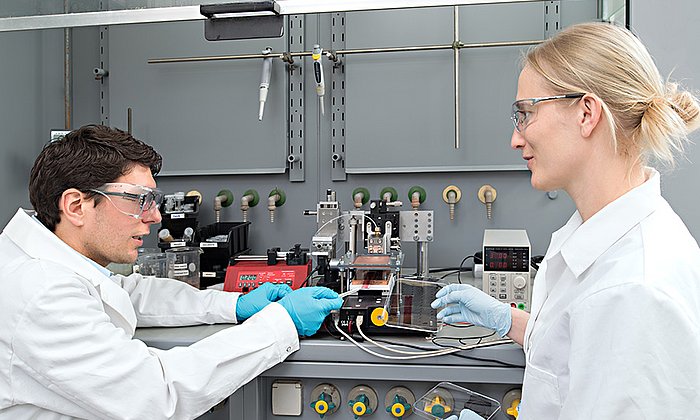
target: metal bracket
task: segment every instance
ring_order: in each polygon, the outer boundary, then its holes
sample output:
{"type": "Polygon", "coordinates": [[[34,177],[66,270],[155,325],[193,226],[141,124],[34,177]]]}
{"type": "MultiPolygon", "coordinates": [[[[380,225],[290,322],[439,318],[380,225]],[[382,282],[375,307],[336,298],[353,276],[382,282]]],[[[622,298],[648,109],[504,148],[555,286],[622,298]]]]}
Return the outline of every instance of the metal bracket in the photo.
{"type": "Polygon", "coordinates": [[[544,38],[548,38],[552,36],[557,33],[561,29],[560,18],[560,10],[561,6],[560,4],[560,0],[550,0],[544,2],[544,38]]]}
{"type": "MultiPolygon", "coordinates": [[[[304,102],[304,86],[303,61],[298,67],[298,71],[289,71],[289,101],[288,142],[289,146],[287,158],[289,171],[289,180],[293,182],[301,182],[305,181],[304,158],[305,130],[303,100],[304,102]]],[[[292,15],[288,17],[288,40],[287,51],[303,51],[305,34],[304,25],[304,15],[292,15]]],[[[290,64],[290,66],[295,66],[295,64],[290,64]]]]}
{"type": "MultiPolygon", "coordinates": [[[[110,126],[109,93],[109,77],[102,77],[99,79],[100,87],[100,96],[99,100],[100,106],[100,115],[101,125],[110,126]]],[[[101,26],[99,29],[99,54],[100,64],[99,68],[108,71],[109,67],[109,57],[108,46],[109,26],[101,26]]]]}
{"type": "MultiPolygon", "coordinates": [[[[345,169],[345,62],[340,60],[340,64],[332,66],[331,87],[331,175],[333,181],[344,181],[348,178],[345,169]]],[[[345,50],[345,13],[331,13],[331,51],[345,50]]]]}

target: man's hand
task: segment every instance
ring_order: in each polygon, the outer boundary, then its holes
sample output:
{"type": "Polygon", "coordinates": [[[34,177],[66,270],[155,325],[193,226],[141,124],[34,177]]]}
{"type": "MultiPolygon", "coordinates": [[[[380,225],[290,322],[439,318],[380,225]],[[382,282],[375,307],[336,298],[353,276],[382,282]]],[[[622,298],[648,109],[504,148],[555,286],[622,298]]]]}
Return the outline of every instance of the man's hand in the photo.
{"type": "Polygon", "coordinates": [[[288,285],[276,285],[269,283],[265,283],[247,294],[239,296],[236,307],[236,317],[239,323],[251,317],[270,303],[275,302],[293,291],[288,285]]]}
{"type": "Polygon", "coordinates": [[[300,336],[309,336],[314,334],[320,327],[325,318],[328,316],[331,310],[338,310],[342,305],[343,299],[339,297],[337,293],[325,287],[304,287],[288,294],[278,302],[281,305],[286,309],[293,321],[300,336]]]}

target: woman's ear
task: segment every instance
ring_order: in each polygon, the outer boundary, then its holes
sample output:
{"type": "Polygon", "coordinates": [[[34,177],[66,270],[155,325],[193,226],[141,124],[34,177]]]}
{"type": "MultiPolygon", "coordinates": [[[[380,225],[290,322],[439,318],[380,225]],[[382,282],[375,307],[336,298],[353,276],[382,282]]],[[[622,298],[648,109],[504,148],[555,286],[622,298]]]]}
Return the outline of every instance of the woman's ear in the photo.
{"type": "Polygon", "coordinates": [[[603,118],[603,114],[602,101],[597,96],[590,94],[586,94],[580,99],[578,104],[579,124],[582,137],[587,138],[591,136],[595,129],[602,120],[603,118]]]}

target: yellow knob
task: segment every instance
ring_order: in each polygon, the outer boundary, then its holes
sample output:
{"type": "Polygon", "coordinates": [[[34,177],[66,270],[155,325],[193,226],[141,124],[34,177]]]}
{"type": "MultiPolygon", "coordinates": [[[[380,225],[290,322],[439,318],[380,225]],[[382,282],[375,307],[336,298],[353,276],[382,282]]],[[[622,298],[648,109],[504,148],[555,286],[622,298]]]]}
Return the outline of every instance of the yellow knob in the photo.
{"type": "Polygon", "coordinates": [[[512,403],[510,407],[506,409],[506,413],[511,416],[517,419],[519,414],[518,411],[518,404],[519,406],[521,400],[517,399],[512,402],[512,403]]]}
{"type": "Polygon", "coordinates": [[[355,402],[353,405],[352,409],[354,414],[358,416],[361,416],[365,414],[366,410],[366,406],[364,403],[360,402],[355,402]]]}
{"type": "Polygon", "coordinates": [[[387,321],[388,316],[388,312],[383,308],[375,308],[371,313],[371,321],[375,326],[379,326],[380,327],[385,325],[387,321]]]}
{"type": "Polygon", "coordinates": [[[396,417],[402,417],[405,413],[405,408],[403,404],[396,402],[398,403],[393,404],[391,408],[391,413],[396,417]]]}
{"type": "Polygon", "coordinates": [[[327,402],[323,401],[324,400],[320,400],[315,403],[314,410],[319,414],[325,414],[328,410],[329,407],[327,402]]]}

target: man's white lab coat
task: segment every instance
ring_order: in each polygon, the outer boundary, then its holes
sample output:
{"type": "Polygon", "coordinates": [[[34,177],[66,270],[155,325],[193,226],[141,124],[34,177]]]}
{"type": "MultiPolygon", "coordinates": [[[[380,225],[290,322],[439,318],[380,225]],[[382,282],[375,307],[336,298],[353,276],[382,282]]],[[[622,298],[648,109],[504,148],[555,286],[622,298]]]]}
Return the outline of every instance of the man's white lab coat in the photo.
{"type": "Polygon", "coordinates": [[[693,418],[696,407],[700,406],[700,250],[683,223],[660,194],[659,172],[649,169],[647,181],[608,205],[584,223],[576,212],[565,226],[553,234],[549,248],[535,279],[531,316],[525,334],[526,366],[520,420],[579,419],[608,420],[664,420],[693,418]]]}
{"type": "Polygon", "coordinates": [[[291,319],[282,306],[274,302],[242,324],[219,332],[187,347],[177,347],[166,351],[148,347],[132,337],[137,326],[191,325],[205,323],[234,323],[237,294],[215,291],[199,291],[184,283],[173,280],[143,278],[139,275],[109,277],[20,208],[0,236],[0,419],[66,419],[71,418],[102,419],[187,419],[197,417],[265,370],[282,361],[299,347],[297,332],[291,319]]]}

